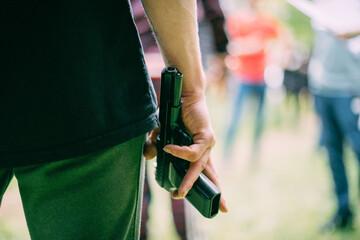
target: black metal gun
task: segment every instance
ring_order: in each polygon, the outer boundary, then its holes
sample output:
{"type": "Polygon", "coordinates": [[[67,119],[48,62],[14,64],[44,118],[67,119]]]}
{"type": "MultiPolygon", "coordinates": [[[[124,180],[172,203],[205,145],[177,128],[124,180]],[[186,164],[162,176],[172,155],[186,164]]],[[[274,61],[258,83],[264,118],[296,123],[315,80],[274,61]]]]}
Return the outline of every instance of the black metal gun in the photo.
{"type": "MultiPolygon", "coordinates": [[[[168,67],[162,70],[161,77],[160,106],[160,113],[159,115],[161,127],[160,134],[157,141],[157,165],[155,174],[156,180],[160,186],[168,191],[173,191],[178,189],[186,173],[189,166],[189,162],[166,153],[163,149],[166,144],[174,144],[182,146],[188,146],[193,144],[192,138],[188,133],[184,131],[184,126],[182,122],[181,111],[182,106],[181,101],[182,77],[184,76],[174,67],[168,67]]],[[[221,194],[217,186],[202,173],[201,173],[191,189],[187,194],[186,198],[204,217],[211,218],[217,215],[219,210],[221,194]]]]}

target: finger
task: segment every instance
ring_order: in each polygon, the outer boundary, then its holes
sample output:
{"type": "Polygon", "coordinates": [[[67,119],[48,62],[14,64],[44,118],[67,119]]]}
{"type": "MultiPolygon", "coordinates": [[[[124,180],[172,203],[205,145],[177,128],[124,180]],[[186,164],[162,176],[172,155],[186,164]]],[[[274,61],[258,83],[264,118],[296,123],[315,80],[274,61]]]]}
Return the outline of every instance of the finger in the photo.
{"type": "Polygon", "coordinates": [[[206,167],[203,171],[204,175],[205,175],[218,187],[221,192],[220,207],[220,211],[225,213],[228,212],[228,208],[227,206],[225,197],[223,192],[222,191],[221,182],[220,184],[219,178],[216,172],[211,160],[210,159],[206,167]]]}
{"type": "Polygon", "coordinates": [[[154,158],[157,154],[156,144],[151,140],[149,138],[145,143],[145,145],[143,153],[146,159],[149,160],[154,158]]]}
{"type": "Polygon", "coordinates": [[[189,146],[182,146],[170,144],[169,144],[165,146],[163,150],[168,153],[169,153],[174,156],[191,162],[195,162],[203,155],[207,148],[205,145],[201,144],[193,144],[189,146]]]}
{"type": "MultiPolygon", "coordinates": [[[[221,192],[221,185],[217,174],[216,173],[214,168],[213,167],[213,166],[208,167],[210,168],[206,167],[203,172],[219,189],[221,192]]],[[[228,208],[226,202],[226,200],[224,196],[224,194],[222,191],[220,202],[220,211],[226,213],[228,212],[228,208]]],[[[182,199],[187,195],[180,194],[178,190],[172,192],[172,198],[175,199],[182,199]]],[[[186,194],[188,191],[185,190],[186,194]]]]}
{"type": "Polygon", "coordinates": [[[157,142],[157,138],[160,133],[160,127],[157,128],[151,131],[149,137],[152,142],[156,144],[157,142]]]}
{"type": "Polygon", "coordinates": [[[178,192],[178,190],[176,190],[172,192],[172,198],[175,199],[182,199],[185,197],[181,197],[178,192]]]}
{"type": "Polygon", "coordinates": [[[146,159],[149,160],[153,158],[157,155],[157,150],[156,146],[157,140],[157,136],[159,135],[160,131],[160,127],[158,127],[150,132],[150,133],[146,140],[144,148],[143,153],[146,159]]]}
{"type": "Polygon", "coordinates": [[[223,196],[223,192],[221,195],[220,204],[220,211],[224,213],[227,213],[228,212],[228,208],[227,206],[225,197],[223,196]]]}
{"type": "Polygon", "coordinates": [[[184,198],[192,187],[194,183],[198,178],[200,174],[204,169],[209,158],[210,154],[210,150],[206,150],[204,154],[199,160],[195,162],[190,164],[190,166],[181,183],[178,189],[178,193],[179,197],[184,198]]]}

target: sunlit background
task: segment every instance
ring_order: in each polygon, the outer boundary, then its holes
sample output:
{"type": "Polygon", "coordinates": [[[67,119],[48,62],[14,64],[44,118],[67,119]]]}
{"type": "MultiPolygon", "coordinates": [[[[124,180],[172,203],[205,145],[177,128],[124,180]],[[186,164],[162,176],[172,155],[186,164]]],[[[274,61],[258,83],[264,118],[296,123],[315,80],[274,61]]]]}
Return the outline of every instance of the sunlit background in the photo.
{"type": "MultiPolygon", "coordinates": [[[[319,228],[333,215],[336,203],[332,190],[332,184],[325,151],[319,145],[320,126],[315,113],[311,94],[304,88],[297,97],[287,91],[283,84],[284,72],[274,66],[267,69],[266,80],[268,87],[265,103],[264,130],[255,157],[252,148],[254,117],[252,103],[247,104],[237,132],[233,151],[231,155],[224,154],[224,144],[225,134],[230,120],[234,90],[234,81],[230,76],[226,80],[226,85],[212,84],[207,90],[208,105],[217,141],[213,154],[229,209],[227,214],[221,213],[211,220],[198,217],[207,239],[218,240],[261,240],[351,240],[360,239],[360,219],[355,215],[355,231],[344,231],[328,233],[320,233],[319,228]]],[[[279,19],[291,38],[291,47],[292,60],[288,65],[289,70],[297,70],[305,63],[311,51],[313,33],[312,32],[309,19],[293,7],[282,0],[269,0],[264,2],[263,7],[279,19]]],[[[153,161],[148,161],[148,168],[152,197],[150,208],[149,239],[178,239],[171,214],[169,194],[159,187],[154,180],[154,172],[153,161]]],[[[0,211],[0,239],[9,240],[24,240],[29,239],[16,182],[14,179],[4,197],[0,211]]],[[[359,212],[359,184],[358,164],[351,150],[346,148],[346,164],[349,175],[351,199],[355,212],[359,212]]],[[[225,16],[232,10],[238,8],[243,2],[239,0],[220,0],[225,16]]],[[[210,37],[201,32],[203,40],[210,37]]]]}

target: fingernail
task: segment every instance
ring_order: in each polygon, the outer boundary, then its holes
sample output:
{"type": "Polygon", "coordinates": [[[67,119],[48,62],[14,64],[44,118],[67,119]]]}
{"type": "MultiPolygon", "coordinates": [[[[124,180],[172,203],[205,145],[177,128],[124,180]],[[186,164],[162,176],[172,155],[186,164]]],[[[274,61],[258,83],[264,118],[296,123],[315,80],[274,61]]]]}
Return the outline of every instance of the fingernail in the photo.
{"type": "Polygon", "coordinates": [[[172,152],[170,150],[166,145],[163,149],[165,152],[170,153],[172,152]]]}
{"type": "Polygon", "coordinates": [[[176,189],[173,193],[172,191],[172,198],[175,199],[181,199],[181,197],[179,195],[177,190],[176,189]]]}

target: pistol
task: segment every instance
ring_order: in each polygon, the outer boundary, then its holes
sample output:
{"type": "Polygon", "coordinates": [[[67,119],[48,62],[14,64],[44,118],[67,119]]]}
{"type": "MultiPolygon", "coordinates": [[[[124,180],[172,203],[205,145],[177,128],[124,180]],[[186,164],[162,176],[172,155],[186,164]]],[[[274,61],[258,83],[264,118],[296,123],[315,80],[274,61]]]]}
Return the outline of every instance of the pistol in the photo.
{"type": "MultiPolygon", "coordinates": [[[[164,146],[168,144],[174,144],[182,146],[188,146],[194,143],[190,134],[186,132],[182,119],[181,112],[182,107],[181,100],[182,81],[183,77],[182,73],[178,71],[175,67],[167,67],[162,70],[161,75],[160,103],[159,110],[159,116],[161,129],[157,141],[157,155],[155,177],[157,182],[160,186],[168,191],[173,191],[178,189],[189,167],[189,162],[171,155],[163,150],[164,146]]],[[[220,203],[221,193],[217,186],[202,173],[201,173],[191,189],[185,197],[205,218],[212,218],[218,214],[220,203]]]]}

